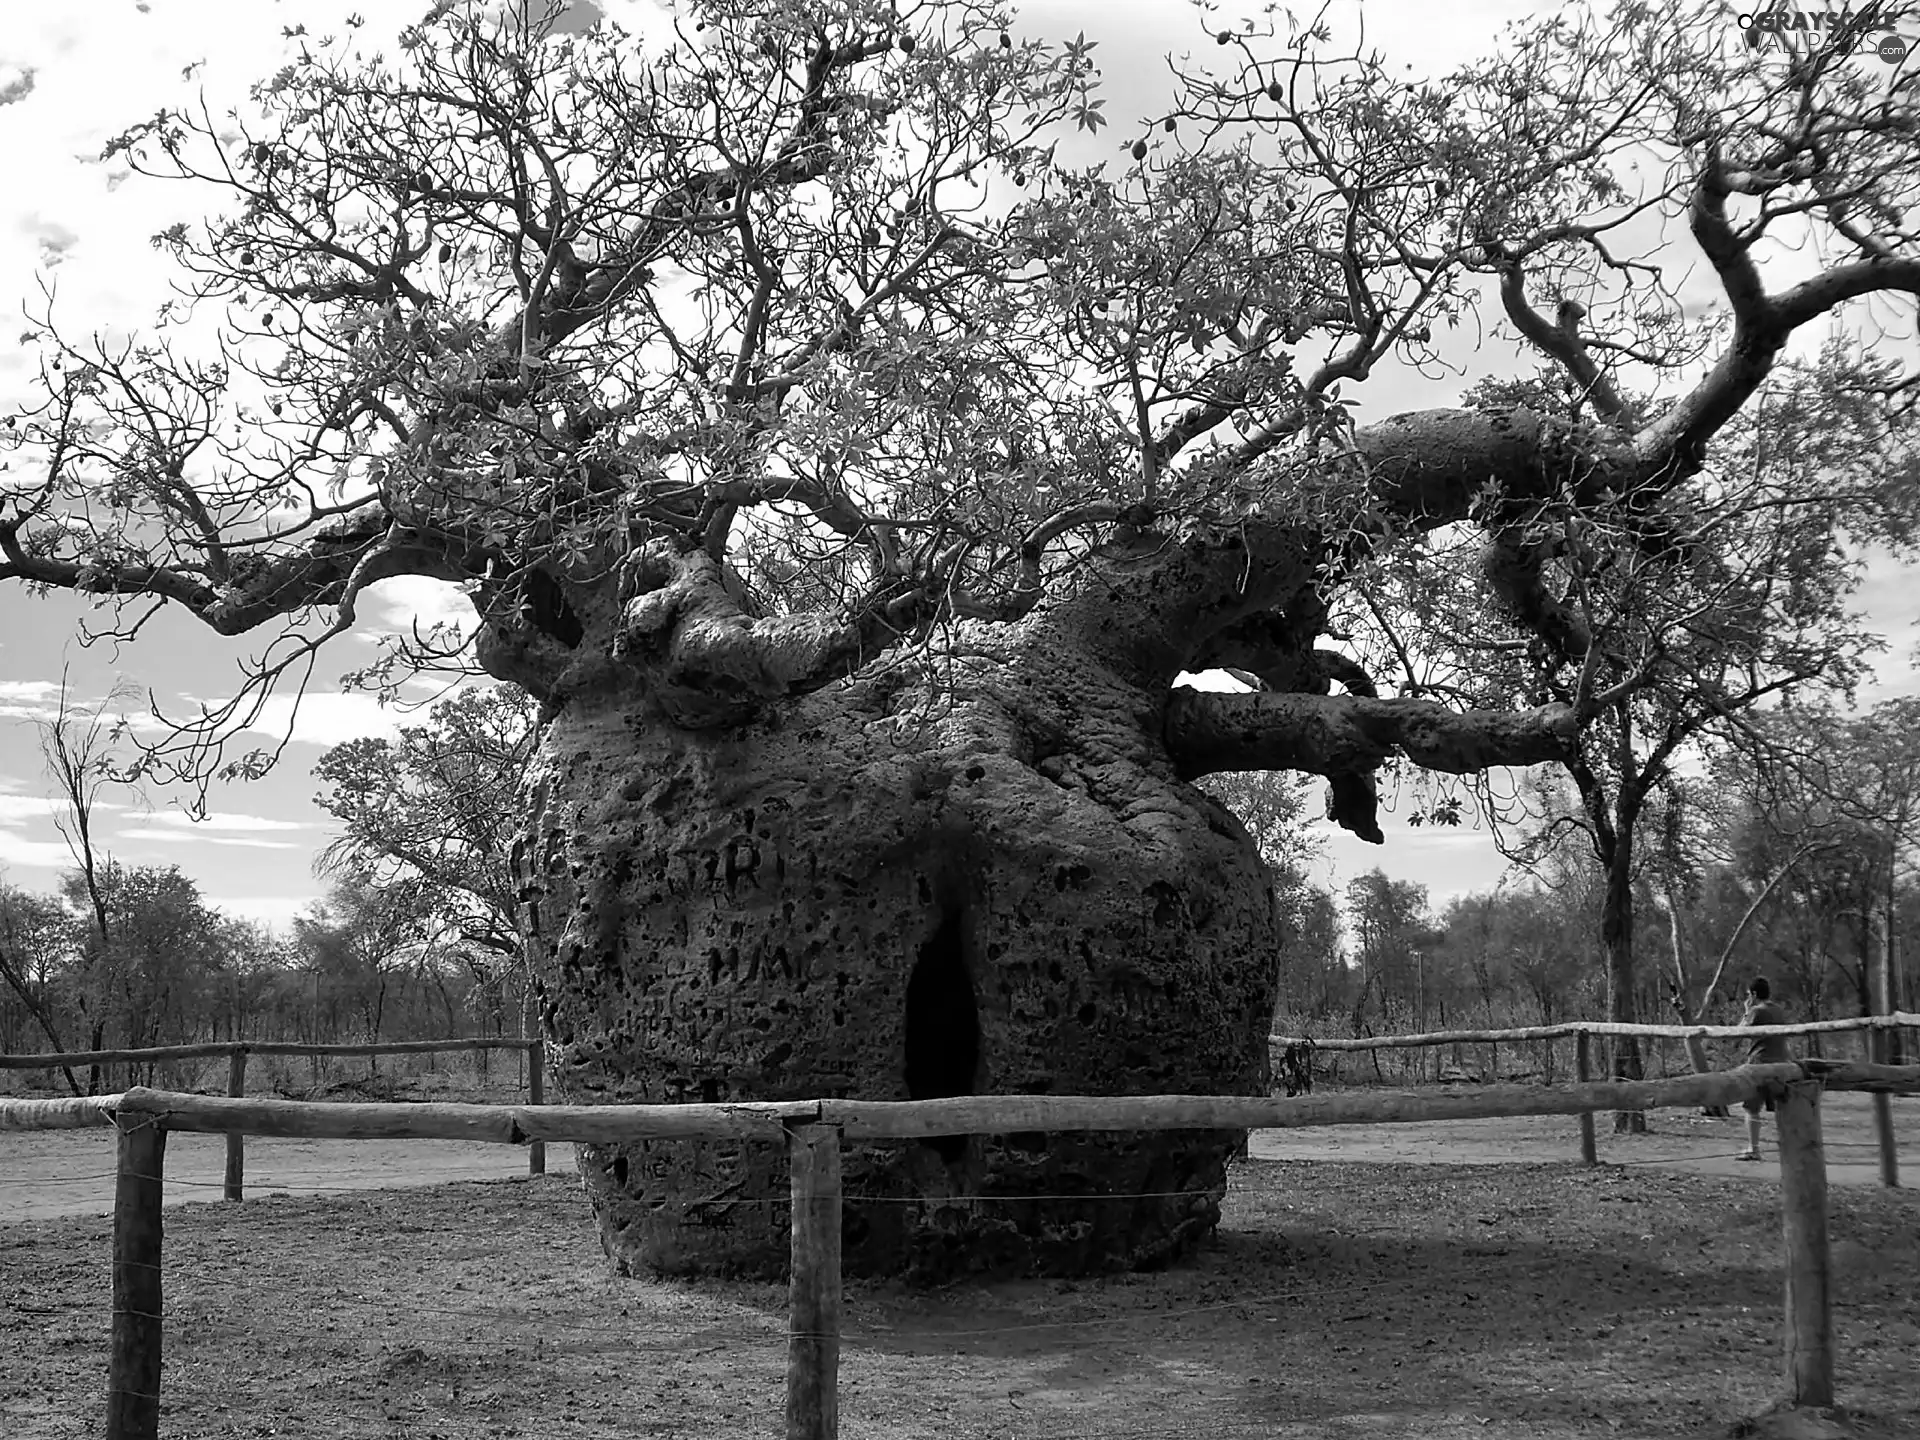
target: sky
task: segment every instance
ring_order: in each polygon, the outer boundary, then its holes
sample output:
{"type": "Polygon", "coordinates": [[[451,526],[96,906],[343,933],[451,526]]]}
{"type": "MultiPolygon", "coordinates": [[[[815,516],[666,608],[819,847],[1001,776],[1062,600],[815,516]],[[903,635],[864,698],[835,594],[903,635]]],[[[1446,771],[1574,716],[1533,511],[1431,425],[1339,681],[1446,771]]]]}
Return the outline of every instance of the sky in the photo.
{"type": "MultiPolygon", "coordinates": [[[[11,6],[0,39],[0,152],[8,156],[9,183],[0,192],[0,304],[16,315],[42,313],[52,292],[63,329],[138,329],[167,297],[167,267],[146,238],[175,221],[197,219],[209,201],[185,187],[148,183],[96,158],[110,136],[203,90],[217,110],[283,63],[282,27],[302,22],[316,35],[356,7],[330,0],[89,0],[79,5],[11,6]]],[[[426,580],[386,581],[361,602],[362,627],[325,651],[304,696],[277,695],[256,726],[261,744],[291,735],[279,766],[263,780],[214,786],[204,821],[187,814],[195,796],[166,788],[103,791],[96,821],[105,848],[126,864],[178,864],[223,911],[281,926],[323,891],[311,867],[338,827],[313,801],[312,766],[327,747],[362,735],[389,734],[411,717],[339,688],[337,677],[369,660],[379,631],[468,612],[450,588],[426,580]]],[[[187,714],[232,694],[242,664],[265,638],[222,639],[184,615],[163,610],[132,645],[82,644],[89,608],[74,597],[33,598],[16,586],[0,590],[0,880],[48,891],[71,864],[39,753],[39,726],[57,713],[62,686],[82,714],[126,707],[110,694],[132,694],[131,716],[144,725],[150,698],[164,713],[187,714]]],[[[1187,0],[1051,0],[1021,6],[1021,31],[1063,37],[1082,31],[1098,42],[1108,112],[1118,126],[1163,107],[1171,90],[1164,57],[1206,43],[1187,0]]],[[[1506,867],[1483,830],[1411,830],[1390,814],[1387,845],[1375,848],[1329,828],[1318,879],[1337,887],[1371,865],[1426,886],[1434,902],[1498,883],[1506,867]]],[[[1364,0],[1369,40],[1422,75],[1435,75],[1486,50],[1503,23],[1533,11],[1533,0],[1364,0]]],[[[1909,689],[1907,659],[1920,598],[1911,576],[1878,566],[1860,600],[1891,645],[1867,700],[1909,689]]],[[[1391,372],[1364,387],[1361,418],[1451,402],[1460,386],[1391,372]]],[[[0,410],[32,377],[32,360],[0,322],[0,410]]],[[[632,30],[645,34],[648,21],[634,0],[602,0],[632,30]]],[[[1469,378],[1532,367],[1490,351],[1469,378]]],[[[369,14],[408,19],[414,7],[362,1],[369,14]]]]}

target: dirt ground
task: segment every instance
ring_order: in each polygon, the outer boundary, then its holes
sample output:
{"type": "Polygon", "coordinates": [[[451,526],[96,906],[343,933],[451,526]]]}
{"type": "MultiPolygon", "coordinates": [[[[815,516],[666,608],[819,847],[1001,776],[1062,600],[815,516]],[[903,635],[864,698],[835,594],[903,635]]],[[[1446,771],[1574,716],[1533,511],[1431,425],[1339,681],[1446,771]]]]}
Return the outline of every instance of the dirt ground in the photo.
{"type": "MultiPolygon", "coordinates": [[[[917,1291],[849,1286],[842,1365],[842,1432],[850,1437],[1015,1440],[1370,1436],[1539,1440],[1720,1435],[1779,1391],[1781,1291],[1776,1166],[1700,1175],[1672,1167],[1737,1149],[1741,1126],[1660,1113],[1652,1137],[1601,1137],[1601,1168],[1574,1165],[1574,1122],[1517,1120],[1261,1134],[1233,1178],[1219,1239],[1189,1262],[1163,1273],[917,1291]],[[1535,1163],[1446,1164],[1432,1152],[1451,1144],[1459,1156],[1535,1163]]],[[[522,1178],[182,1206],[167,1215],[164,1434],[177,1437],[655,1436],[718,1440],[779,1434],[785,1364],[783,1287],[624,1281],[605,1273],[582,1194],[570,1177],[522,1178]]],[[[0,1223],[0,1437],[63,1440],[100,1431],[109,1309],[110,1233],[103,1213],[0,1223]]],[[[1920,1436],[1920,1196],[1842,1183],[1831,1194],[1840,1395],[1875,1440],[1920,1436]]],[[[402,1184],[429,1180],[415,1145],[376,1141],[352,1148],[355,1178],[399,1170],[402,1184]]],[[[1826,1132],[1837,1162],[1866,1116],[1829,1102],[1826,1132]]],[[[24,1136],[0,1136],[0,1178],[21,1185],[24,1136]]],[[[1920,1168],[1920,1100],[1898,1105],[1911,1163],[1920,1168]]],[[[339,1157],[289,1154],[284,1174],[328,1169],[339,1157]]]]}
{"type": "MultiPolygon", "coordinates": [[[[1255,1132],[1251,1153],[1269,1159],[1377,1161],[1426,1164],[1530,1164],[1578,1157],[1578,1122],[1576,1117],[1549,1116],[1255,1132]]],[[[1646,1134],[1613,1135],[1609,1115],[1596,1116],[1596,1153],[1602,1163],[1644,1165],[1702,1175],[1774,1179],[1775,1165],[1753,1166],[1737,1158],[1746,1148],[1744,1113],[1735,1106],[1731,1119],[1713,1119],[1691,1111],[1663,1110],[1648,1113],[1646,1134]]],[[[1879,1184],[1878,1152],[1869,1097],[1862,1094],[1831,1094],[1822,1099],[1822,1133],[1830,1185],[1879,1184]]],[[[1897,1145],[1909,1184],[1920,1185],[1920,1098],[1893,1100],[1897,1145]]],[[[1773,1121],[1764,1121],[1763,1150],[1772,1156],[1773,1121]]]]}
{"type": "MultiPolygon", "coordinates": [[[[480,1142],[332,1141],[247,1137],[245,1149],[244,1193],[249,1197],[334,1194],[470,1180],[506,1179],[529,1172],[525,1150],[480,1142]]],[[[115,1181],[115,1133],[109,1129],[0,1134],[0,1222],[111,1213],[115,1181]]],[[[175,1133],[168,1138],[164,1203],[169,1206],[219,1200],[224,1184],[225,1136],[175,1133]]],[[[574,1173],[574,1148],[570,1145],[547,1146],[546,1167],[552,1173],[574,1173]]]]}

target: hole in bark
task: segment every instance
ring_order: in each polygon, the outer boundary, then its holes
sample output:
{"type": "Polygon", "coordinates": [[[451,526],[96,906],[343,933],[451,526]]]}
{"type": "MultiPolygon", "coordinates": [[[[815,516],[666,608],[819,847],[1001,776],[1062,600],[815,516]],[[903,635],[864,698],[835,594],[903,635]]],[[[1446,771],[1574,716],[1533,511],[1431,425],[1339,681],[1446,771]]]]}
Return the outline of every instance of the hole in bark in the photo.
{"type": "Polygon", "coordinates": [[[1076,1017],[1079,1024],[1083,1026],[1088,1026],[1092,1024],[1097,1014],[1096,1007],[1090,1002],[1081,1005],[1076,1012],[1076,1017]]]}
{"type": "Polygon", "coordinates": [[[627,1159],[623,1156],[617,1156],[613,1161],[610,1167],[616,1186],[624,1189],[626,1185],[629,1171],[629,1165],[627,1159]]]}
{"type": "MultiPolygon", "coordinates": [[[[976,1000],[965,962],[960,918],[949,912],[921,950],[907,987],[905,1025],[905,1076],[909,1097],[914,1100],[972,1094],[979,1057],[979,1026],[976,1000]]],[[[966,1154],[967,1135],[928,1137],[924,1142],[951,1164],[966,1154]]]]}
{"type": "Polygon", "coordinates": [[[584,637],[584,628],[559,585],[545,572],[536,568],[528,571],[523,581],[524,617],[533,627],[553,638],[569,649],[576,648],[584,637]]]}

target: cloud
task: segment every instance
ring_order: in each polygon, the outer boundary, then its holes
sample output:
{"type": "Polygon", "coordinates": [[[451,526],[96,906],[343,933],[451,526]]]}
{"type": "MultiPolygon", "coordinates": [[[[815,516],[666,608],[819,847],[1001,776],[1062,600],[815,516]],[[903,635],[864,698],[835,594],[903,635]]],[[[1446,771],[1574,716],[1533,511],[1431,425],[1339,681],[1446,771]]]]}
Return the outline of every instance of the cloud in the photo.
{"type": "Polygon", "coordinates": [[[63,257],[79,240],[79,234],[67,226],[45,218],[37,212],[29,212],[21,216],[18,222],[20,232],[35,241],[42,257],[63,257]]]}
{"type": "Polygon", "coordinates": [[[0,718],[40,721],[52,720],[58,716],[60,685],[53,681],[0,681],[0,718]]]}
{"type": "Polygon", "coordinates": [[[43,680],[28,681],[0,681],[0,700],[10,699],[21,700],[43,700],[57,698],[60,688],[58,682],[43,680]]]}
{"type": "Polygon", "coordinates": [[[115,834],[116,840],[146,840],[172,844],[187,843],[209,844],[249,848],[283,850],[300,848],[295,842],[244,837],[194,833],[176,828],[156,828],[149,825],[136,828],[118,830],[115,834]]]}
{"type": "Polygon", "coordinates": [[[268,895],[246,894],[230,896],[209,895],[205,897],[207,904],[223,913],[283,930],[315,901],[315,895],[268,895]]]}
{"type": "Polygon", "coordinates": [[[552,24],[550,33],[556,35],[587,32],[594,28],[604,17],[604,11],[590,0],[576,0],[552,24]]]}
{"type": "Polygon", "coordinates": [[[0,825],[16,825],[27,820],[48,819],[64,811],[64,805],[48,797],[23,793],[0,791],[0,825]]]}
{"type": "Polygon", "coordinates": [[[247,730],[275,742],[288,735],[293,743],[327,748],[355,739],[371,736],[393,736],[411,717],[391,707],[382,707],[371,694],[335,692],[310,692],[302,696],[277,693],[267,698],[260,714],[247,730]]]}
{"type": "Polygon", "coordinates": [[[0,65],[0,107],[23,100],[34,88],[36,72],[35,68],[8,63],[0,65]]]}
{"type": "Polygon", "coordinates": [[[6,828],[0,828],[0,865],[16,865],[30,867],[65,869],[74,866],[73,856],[63,842],[30,840],[6,828]]]}
{"type": "Polygon", "coordinates": [[[201,820],[181,811],[158,812],[146,818],[144,823],[153,823],[195,833],[229,830],[234,831],[267,831],[312,829],[304,823],[243,814],[210,814],[201,820]]]}
{"type": "MultiPolygon", "coordinates": [[[[50,723],[60,717],[62,683],[52,680],[0,681],[0,718],[50,723]]],[[[83,725],[98,716],[104,729],[123,719],[136,729],[143,720],[151,720],[138,711],[124,712],[114,708],[127,703],[124,696],[117,698],[111,695],[89,698],[68,689],[65,708],[70,719],[83,725]]]]}
{"type": "Polygon", "coordinates": [[[477,627],[478,617],[464,591],[456,584],[426,577],[399,576],[383,580],[368,588],[360,602],[363,615],[370,605],[373,628],[408,634],[416,625],[423,631],[433,624],[450,621],[467,634],[477,627]]]}

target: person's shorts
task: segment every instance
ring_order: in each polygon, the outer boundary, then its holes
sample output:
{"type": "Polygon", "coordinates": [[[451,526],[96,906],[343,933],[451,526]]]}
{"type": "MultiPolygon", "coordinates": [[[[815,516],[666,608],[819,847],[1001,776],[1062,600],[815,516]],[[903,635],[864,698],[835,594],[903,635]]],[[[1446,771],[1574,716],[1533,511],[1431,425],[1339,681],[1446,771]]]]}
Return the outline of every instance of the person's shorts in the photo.
{"type": "Polygon", "coordinates": [[[1756,1097],[1747,1099],[1742,1102],[1746,1112],[1752,1115],[1760,1115],[1763,1110],[1768,1113],[1774,1112],[1775,1108],[1773,1099],[1756,1097]]]}

